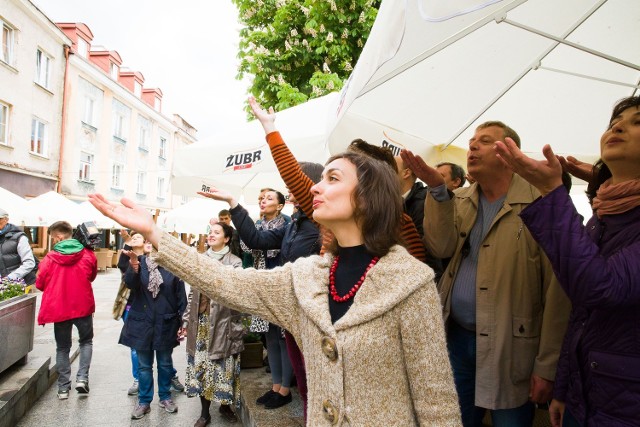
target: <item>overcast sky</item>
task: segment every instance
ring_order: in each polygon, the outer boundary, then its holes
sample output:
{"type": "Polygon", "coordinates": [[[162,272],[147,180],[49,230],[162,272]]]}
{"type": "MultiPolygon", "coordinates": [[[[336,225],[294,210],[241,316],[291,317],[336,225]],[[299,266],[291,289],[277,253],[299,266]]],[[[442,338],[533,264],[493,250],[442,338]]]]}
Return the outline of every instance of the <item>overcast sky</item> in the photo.
{"type": "Polygon", "coordinates": [[[163,92],[163,113],[169,117],[174,113],[179,114],[198,130],[198,140],[211,142],[216,134],[245,123],[245,114],[242,110],[247,84],[236,79],[238,61],[237,56],[238,32],[241,27],[237,18],[237,10],[230,0],[32,0],[53,22],[82,22],[89,26],[94,36],[92,44],[104,46],[107,50],[116,50],[122,57],[123,67],[142,72],[145,77],[144,86],[150,88],[159,87],[163,92]]]}

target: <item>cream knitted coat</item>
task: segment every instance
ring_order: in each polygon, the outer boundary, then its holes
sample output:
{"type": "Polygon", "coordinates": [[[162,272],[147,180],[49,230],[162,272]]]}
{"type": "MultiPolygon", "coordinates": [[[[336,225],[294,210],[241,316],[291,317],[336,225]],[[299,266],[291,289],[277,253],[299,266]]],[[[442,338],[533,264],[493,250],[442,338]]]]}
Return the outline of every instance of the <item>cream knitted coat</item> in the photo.
{"type": "Polygon", "coordinates": [[[154,257],[167,269],[220,303],[239,311],[253,313],[285,328],[295,337],[304,355],[308,384],[308,426],[348,425],[353,426],[461,426],[458,402],[447,352],[440,300],[433,281],[433,271],[407,253],[403,247],[396,246],[370,270],[349,311],[333,325],[330,318],[328,303],[328,278],[332,255],[303,258],[272,270],[232,269],[198,252],[165,233],[154,257]]]}

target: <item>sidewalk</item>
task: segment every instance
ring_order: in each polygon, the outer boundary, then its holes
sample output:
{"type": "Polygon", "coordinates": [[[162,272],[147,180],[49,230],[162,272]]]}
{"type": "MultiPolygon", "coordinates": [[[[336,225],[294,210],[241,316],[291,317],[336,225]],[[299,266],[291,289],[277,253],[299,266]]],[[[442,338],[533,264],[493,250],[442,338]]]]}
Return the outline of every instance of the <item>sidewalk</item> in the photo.
{"type": "MultiPolygon", "coordinates": [[[[179,408],[178,414],[169,414],[157,405],[157,389],[150,413],[140,420],[130,420],[130,414],[136,401],[136,396],[127,396],[127,391],[132,381],[129,348],[117,344],[123,322],[112,320],[111,309],[120,282],[120,272],[116,269],[110,269],[105,273],[99,273],[94,283],[96,306],[94,325],[93,357],[90,372],[90,396],[80,398],[73,388],[67,401],[57,400],[57,387],[55,381],[18,423],[19,427],[42,426],[192,426],[200,412],[199,398],[189,398],[183,393],[172,393],[179,408]]],[[[256,408],[255,398],[264,392],[269,385],[269,376],[262,369],[244,370],[241,375],[241,390],[248,401],[243,406],[242,422],[234,425],[240,425],[265,427],[272,426],[303,426],[301,404],[296,392],[294,403],[272,411],[256,408]]],[[[55,344],[52,324],[43,328],[36,326],[34,349],[29,355],[29,361],[47,356],[51,358],[51,366],[55,365],[55,344]]],[[[174,365],[182,382],[186,368],[185,346],[175,347],[173,355],[174,365]]],[[[218,416],[217,405],[213,404],[211,410],[212,421],[210,427],[231,425],[218,416]]],[[[78,364],[77,359],[72,365],[72,379],[74,379],[78,364]]],[[[72,352],[77,348],[77,336],[75,342],[72,352]]]]}

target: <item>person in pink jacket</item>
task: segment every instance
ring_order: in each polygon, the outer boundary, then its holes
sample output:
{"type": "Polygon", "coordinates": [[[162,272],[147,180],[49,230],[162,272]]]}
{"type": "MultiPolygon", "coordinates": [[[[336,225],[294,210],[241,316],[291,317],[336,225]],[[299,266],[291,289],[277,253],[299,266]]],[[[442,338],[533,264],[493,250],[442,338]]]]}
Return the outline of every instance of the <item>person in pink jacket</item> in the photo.
{"type": "Polygon", "coordinates": [[[48,228],[52,240],[53,250],[48,253],[39,265],[39,270],[36,280],[36,287],[43,292],[38,319],[38,324],[54,323],[54,332],[56,343],[56,362],[59,375],[58,380],[58,399],[68,399],[71,385],[70,375],[71,371],[69,356],[72,338],[72,325],[78,329],[80,358],[75,387],[79,394],[89,394],[89,382],[88,377],[92,354],[93,324],[93,314],[95,310],[95,302],[92,287],[92,283],[97,274],[97,262],[95,254],[84,246],[77,240],[72,238],[72,226],[66,221],[57,221],[48,228]]]}

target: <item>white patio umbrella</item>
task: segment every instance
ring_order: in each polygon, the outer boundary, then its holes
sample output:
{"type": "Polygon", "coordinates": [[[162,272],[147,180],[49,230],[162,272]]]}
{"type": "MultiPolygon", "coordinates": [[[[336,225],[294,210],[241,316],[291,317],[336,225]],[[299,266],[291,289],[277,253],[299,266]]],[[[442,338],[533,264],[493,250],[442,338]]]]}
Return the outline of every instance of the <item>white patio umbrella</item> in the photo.
{"type": "Polygon", "coordinates": [[[66,198],[65,196],[54,191],[50,191],[27,201],[26,210],[24,217],[24,226],[48,226],[57,221],[67,221],[74,227],[81,222],[83,222],[78,204],[66,198]]]}
{"type": "Polygon", "coordinates": [[[22,225],[26,208],[27,200],[1,187],[0,188],[0,207],[9,213],[9,221],[16,225],[22,225]]]}
{"type": "MultiPolygon", "coordinates": [[[[77,214],[79,219],[83,222],[94,222],[98,229],[118,229],[123,228],[120,224],[109,218],[100,213],[90,202],[86,201],[77,205],[77,214]]],[[[72,224],[74,227],[78,224],[72,224]]]]}
{"type": "Polygon", "coordinates": [[[390,146],[397,151],[406,147],[434,162],[447,156],[450,149],[440,152],[445,147],[459,147],[464,150],[477,125],[488,120],[502,120],[520,134],[524,151],[539,156],[543,145],[549,142],[558,154],[571,154],[590,163],[599,156],[599,137],[607,125],[612,106],[620,98],[637,93],[640,79],[640,50],[634,40],[640,40],[640,0],[383,0],[373,29],[349,81],[334,109],[329,130],[330,153],[340,152],[353,137],[362,137],[373,143],[390,146]]]}
{"type": "MultiPolygon", "coordinates": [[[[232,129],[217,137],[212,141],[197,143],[176,151],[173,167],[172,188],[174,194],[180,194],[192,197],[198,191],[213,186],[229,191],[238,197],[243,194],[246,200],[252,203],[256,200],[261,188],[271,187],[284,192],[284,186],[271,155],[261,125],[255,120],[238,129],[232,129]]],[[[288,146],[298,160],[323,163],[329,156],[326,146],[326,126],[330,108],[338,97],[337,92],[323,97],[310,100],[305,103],[277,113],[276,124],[288,146]]]]}

